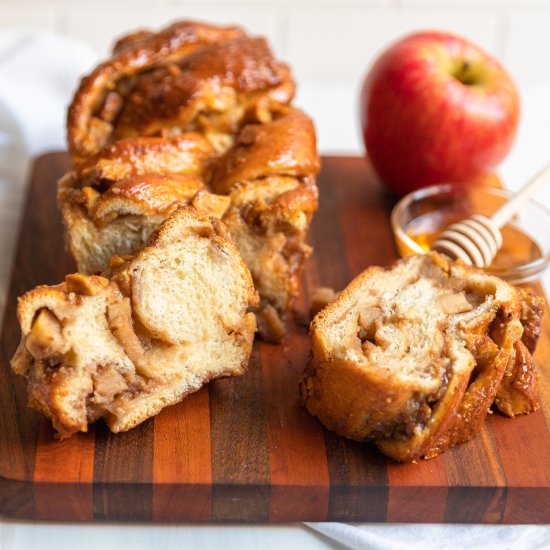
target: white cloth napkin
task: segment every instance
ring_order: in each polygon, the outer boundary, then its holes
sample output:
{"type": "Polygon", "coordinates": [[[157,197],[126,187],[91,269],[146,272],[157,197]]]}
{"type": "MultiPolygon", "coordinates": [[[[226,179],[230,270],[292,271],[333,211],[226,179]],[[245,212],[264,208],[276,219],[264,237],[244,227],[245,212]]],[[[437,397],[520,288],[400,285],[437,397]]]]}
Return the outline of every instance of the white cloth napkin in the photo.
{"type": "Polygon", "coordinates": [[[21,212],[21,203],[30,164],[33,157],[48,150],[65,149],[65,115],[67,105],[80,77],[97,61],[97,54],[84,44],[64,36],[30,30],[0,30],[0,259],[0,320],[3,315],[7,282],[11,268],[13,250],[21,212]]]}
{"type": "MultiPolygon", "coordinates": [[[[65,119],[66,107],[80,78],[97,60],[97,55],[87,46],[67,37],[44,32],[17,30],[0,30],[0,259],[0,310],[4,310],[4,299],[21,208],[21,201],[30,163],[33,157],[45,151],[65,148],[65,119]]],[[[497,526],[350,524],[334,523],[307,523],[307,527],[318,531],[338,544],[354,549],[391,550],[422,548],[437,548],[441,550],[456,548],[482,548],[515,549],[550,548],[550,528],[543,526],[497,526]]],[[[160,542],[162,527],[156,527],[155,541],[160,542]]],[[[166,532],[166,542],[174,538],[166,532]]],[[[85,537],[95,536],[88,529],[85,537]]],[[[27,527],[22,524],[19,528],[23,530],[27,527]]],[[[130,525],[122,529],[133,529],[130,525]]]]}
{"type": "Polygon", "coordinates": [[[546,526],[514,526],[411,524],[396,525],[390,524],[361,524],[327,523],[307,523],[308,526],[353,550],[425,550],[429,549],[446,550],[455,550],[459,549],[478,550],[496,549],[503,550],[517,550],[546,549],[550,548],[550,529],[546,526]]]}
{"type": "MultiPolygon", "coordinates": [[[[46,32],[11,30],[2,30],[0,34],[0,103],[3,113],[11,117],[13,121],[12,129],[16,127],[20,130],[14,139],[23,145],[27,153],[33,156],[45,151],[65,148],[65,131],[66,107],[83,74],[89,70],[98,60],[98,56],[89,46],[68,37],[46,32]]],[[[3,135],[13,135],[13,131],[2,125],[3,135]]]]}

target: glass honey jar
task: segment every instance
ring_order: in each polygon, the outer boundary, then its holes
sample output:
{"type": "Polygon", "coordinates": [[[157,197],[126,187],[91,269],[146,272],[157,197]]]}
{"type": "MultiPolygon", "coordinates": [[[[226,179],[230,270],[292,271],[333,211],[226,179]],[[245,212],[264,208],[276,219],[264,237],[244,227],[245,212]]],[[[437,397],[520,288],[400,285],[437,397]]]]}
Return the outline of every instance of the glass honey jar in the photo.
{"type": "MultiPolygon", "coordinates": [[[[474,214],[483,214],[490,217],[513,193],[507,190],[472,185],[443,184],[420,189],[405,196],[394,207],[391,217],[392,228],[398,251],[402,257],[416,253],[423,253],[428,251],[441,232],[453,223],[463,220],[474,214]]],[[[506,226],[502,228],[503,245],[492,264],[485,270],[515,284],[520,284],[538,280],[550,262],[550,210],[533,200],[529,200],[506,226]]]]}

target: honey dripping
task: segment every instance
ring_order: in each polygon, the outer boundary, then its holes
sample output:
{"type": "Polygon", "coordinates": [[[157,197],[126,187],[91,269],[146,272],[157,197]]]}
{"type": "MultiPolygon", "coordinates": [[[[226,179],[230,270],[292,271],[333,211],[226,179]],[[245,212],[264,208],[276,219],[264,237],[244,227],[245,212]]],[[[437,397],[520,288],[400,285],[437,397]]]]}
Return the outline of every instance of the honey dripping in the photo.
{"type": "MultiPolygon", "coordinates": [[[[511,222],[501,229],[503,240],[503,245],[496,255],[491,267],[504,268],[529,263],[542,257],[543,253],[539,245],[525,232],[511,222]]],[[[461,220],[463,216],[445,218],[429,213],[414,219],[406,228],[407,235],[425,250],[429,250],[441,232],[451,224],[461,220]]]]}

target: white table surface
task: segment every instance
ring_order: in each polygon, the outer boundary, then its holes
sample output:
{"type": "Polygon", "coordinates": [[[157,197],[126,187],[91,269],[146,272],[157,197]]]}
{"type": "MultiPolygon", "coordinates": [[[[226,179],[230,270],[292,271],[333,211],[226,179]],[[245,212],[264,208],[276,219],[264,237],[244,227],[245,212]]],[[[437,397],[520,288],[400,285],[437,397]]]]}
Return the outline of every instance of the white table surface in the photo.
{"type": "MultiPolygon", "coordinates": [[[[346,547],[381,549],[420,548],[550,548],[550,527],[544,526],[407,526],[371,525],[360,531],[345,525],[317,524],[316,529],[329,533],[331,540],[302,523],[280,526],[258,525],[197,525],[69,524],[25,522],[0,519],[0,550],[70,549],[127,548],[135,549],[158,547],[169,550],[189,547],[234,549],[259,548],[343,548],[336,540],[346,541],[346,547]]],[[[26,115],[12,117],[0,89],[0,259],[0,312],[4,310],[5,296],[21,210],[23,191],[31,160],[30,155],[61,147],[63,106],[53,106],[53,118],[62,122],[42,135],[24,133],[18,122],[26,115]]],[[[346,86],[320,82],[301,87],[297,100],[316,120],[322,154],[363,154],[356,122],[356,88],[352,85],[346,86]]],[[[550,158],[550,86],[533,86],[520,84],[523,101],[523,114],[516,145],[499,170],[506,186],[515,189],[550,158]]],[[[539,201],[550,208],[550,186],[539,192],[539,201]]],[[[550,289],[550,273],[545,276],[545,287],[550,289]]],[[[2,62],[2,40],[0,35],[0,69],[2,62]]],[[[46,89],[44,104],[48,110],[46,89]]]]}

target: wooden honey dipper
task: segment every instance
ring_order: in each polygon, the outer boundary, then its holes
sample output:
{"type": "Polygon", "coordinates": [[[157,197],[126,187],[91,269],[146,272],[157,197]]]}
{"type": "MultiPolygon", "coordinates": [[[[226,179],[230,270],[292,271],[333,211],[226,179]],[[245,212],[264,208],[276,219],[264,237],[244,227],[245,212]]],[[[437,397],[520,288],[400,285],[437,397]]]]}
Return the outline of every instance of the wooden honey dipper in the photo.
{"type": "Polygon", "coordinates": [[[474,265],[478,267],[487,267],[491,264],[503,242],[500,230],[548,178],[550,174],[550,166],[549,164],[529,181],[513,196],[489,217],[478,214],[474,215],[467,219],[453,224],[443,231],[433,245],[431,249],[442,253],[453,259],[459,259],[468,265],[474,265]]]}

